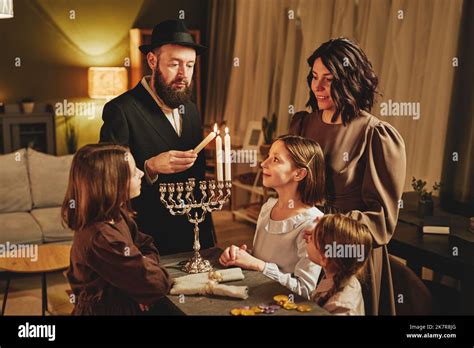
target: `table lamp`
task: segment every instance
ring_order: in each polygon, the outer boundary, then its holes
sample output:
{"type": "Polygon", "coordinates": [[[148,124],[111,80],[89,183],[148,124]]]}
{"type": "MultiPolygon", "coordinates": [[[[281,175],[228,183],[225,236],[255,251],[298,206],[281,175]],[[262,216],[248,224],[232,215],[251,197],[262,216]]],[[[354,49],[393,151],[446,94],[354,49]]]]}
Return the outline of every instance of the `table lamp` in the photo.
{"type": "Polygon", "coordinates": [[[90,98],[97,99],[111,99],[127,91],[128,81],[127,70],[123,67],[90,67],[88,70],[88,93],[90,98]]]}

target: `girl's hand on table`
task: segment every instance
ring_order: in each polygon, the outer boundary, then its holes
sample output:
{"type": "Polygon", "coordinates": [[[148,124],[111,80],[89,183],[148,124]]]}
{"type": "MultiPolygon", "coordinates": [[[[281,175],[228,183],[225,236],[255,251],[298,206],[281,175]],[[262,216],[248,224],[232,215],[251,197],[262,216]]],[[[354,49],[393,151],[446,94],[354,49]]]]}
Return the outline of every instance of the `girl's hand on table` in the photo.
{"type": "Polygon", "coordinates": [[[253,256],[247,252],[247,245],[243,244],[240,248],[234,245],[225,249],[221,256],[219,260],[222,265],[226,267],[235,266],[247,269],[254,270],[262,272],[265,266],[265,262],[253,256]]]}

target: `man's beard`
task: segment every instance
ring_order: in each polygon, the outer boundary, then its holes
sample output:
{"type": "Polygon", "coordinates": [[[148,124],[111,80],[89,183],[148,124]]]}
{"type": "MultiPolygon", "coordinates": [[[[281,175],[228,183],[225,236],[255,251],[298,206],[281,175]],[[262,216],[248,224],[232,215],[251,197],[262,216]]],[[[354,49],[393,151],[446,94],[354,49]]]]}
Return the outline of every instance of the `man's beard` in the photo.
{"type": "Polygon", "coordinates": [[[165,83],[164,77],[158,67],[155,71],[153,85],[157,94],[166,105],[174,109],[179,107],[179,106],[191,101],[193,88],[193,81],[187,86],[188,81],[184,78],[177,78],[172,81],[168,84],[165,83]],[[187,85],[182,90],[177,90],[172,87],[174,83],[180,83],[183,82],[187,85]]]}

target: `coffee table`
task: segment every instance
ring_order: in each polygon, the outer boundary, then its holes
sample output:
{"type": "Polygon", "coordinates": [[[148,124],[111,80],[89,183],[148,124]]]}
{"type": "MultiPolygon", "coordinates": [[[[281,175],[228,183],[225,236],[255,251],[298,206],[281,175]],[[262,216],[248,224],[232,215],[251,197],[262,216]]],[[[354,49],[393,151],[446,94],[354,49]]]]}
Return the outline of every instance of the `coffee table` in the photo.
{"type": "Polygon", "coordinates": [[[0,258],[0,269],[5,270],[7,274],[7,279],[3,301],[2,310],[2,315],[4,315],[7,301],[9,288],[12,275],[17,273],[28,274],[41,274],[42,294],[42,315],[44,316],[47,310],[48,305],[47,294],[47,287],[46,274],[52,272],[65,269],[69,266],[71,245],[53,244],[47,244],[43,245],[38,245],[37,261],[30,258],[22,258],[18,257],[0,258]]]}

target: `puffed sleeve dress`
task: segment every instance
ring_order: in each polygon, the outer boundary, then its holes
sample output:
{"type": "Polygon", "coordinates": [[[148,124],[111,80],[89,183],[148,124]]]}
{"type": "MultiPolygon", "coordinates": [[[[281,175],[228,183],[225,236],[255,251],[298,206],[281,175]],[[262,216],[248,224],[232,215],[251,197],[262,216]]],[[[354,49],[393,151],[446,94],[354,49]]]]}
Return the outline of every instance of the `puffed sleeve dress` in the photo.
{"type": "Polygon", "coordinates": [[[133,315],[140,314],[139,304],[151,305],[157,302],[170,291],[172,279],[165,268],[161,266],[158,251],[154,245],[153,238],[140,232],[135,222],[128,216],[126,212],[122,210],[120,219],[113,224],[104,222],[95,223],[79,231],[75,231],[70,259],[70,267],[67,274],[68,279],[74,294],[74,308],[73,315],[133,315]]]}
{"type": "Polygon", "coordinates": [[[322,121],[320,112],[300,112],[293,116],[289,133],[312,139],[319,143],[325,155],[327,180],[327,202],[324,213],[341,212],[367,225],[373,237],[373,250],[368,263],[369,278],[364,289],[364,296],[366,300],[366,314],[395,314],[395,302],[387,246],[395,230],[399,211],[399,203],[403,190],[406,172],[406,155],[404,141],[395,128],[389,124],[364,111],[356,118],[346,125],[340,124],[328,124],[322,121]]]}

